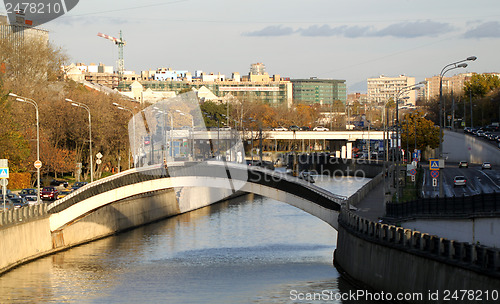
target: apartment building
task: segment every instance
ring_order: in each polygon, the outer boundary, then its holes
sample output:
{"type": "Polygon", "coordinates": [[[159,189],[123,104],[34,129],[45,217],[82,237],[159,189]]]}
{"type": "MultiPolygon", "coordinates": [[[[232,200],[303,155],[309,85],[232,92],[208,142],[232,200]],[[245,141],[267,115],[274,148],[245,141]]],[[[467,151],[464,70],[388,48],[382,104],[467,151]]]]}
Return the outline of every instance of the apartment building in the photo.
{"type": "MultiPolygon", "coordinates": [[[[397,96],[404,88],[415,85],[415,77],[411,77],[403,75],[400,75],[396,77],[389,77],[382,75],[377,78],[367,78],[367,98],[370,103],[385,103],[390,100],[394,100],[397,96]]],[[[400,95],[400,97],[409,97],[408,99],[404,99],[404,104],[411,105],[415,105],[416,99],[416,95],[414,89],[405,94],[400,95]]]]}

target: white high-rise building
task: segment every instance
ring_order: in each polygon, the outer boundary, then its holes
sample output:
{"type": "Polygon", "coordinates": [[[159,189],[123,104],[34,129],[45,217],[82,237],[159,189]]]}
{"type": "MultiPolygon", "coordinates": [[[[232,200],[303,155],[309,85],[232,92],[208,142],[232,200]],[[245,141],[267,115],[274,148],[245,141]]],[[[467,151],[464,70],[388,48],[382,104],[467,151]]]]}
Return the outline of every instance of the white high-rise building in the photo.
{"type": "MultiPolygon", "coordinates": [[[[368,102],[375,103],[385,103],[390,100],[395,100],[399,92],[406,87],[415,85],[415,77],[410,77],[402,75],[395,77],[387,77],[382,75],[377,78],[367,78],[367,98],[368,102]]],[[[402,94],[399,96],[400,98],[408,96],[408,99],[400,100],[401,104],[415,105],[416,97],[415,90],[411,90],[406,94],[402,94]]]]}

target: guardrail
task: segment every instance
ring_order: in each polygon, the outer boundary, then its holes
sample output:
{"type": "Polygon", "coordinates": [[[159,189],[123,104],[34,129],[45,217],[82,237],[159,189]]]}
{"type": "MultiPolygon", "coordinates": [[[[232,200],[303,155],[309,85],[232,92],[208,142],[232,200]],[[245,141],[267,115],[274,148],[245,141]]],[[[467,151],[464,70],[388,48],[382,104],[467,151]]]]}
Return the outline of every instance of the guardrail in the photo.
{"type": "Polygon", "coordinates": [[[47,216],[47,206],[46,202],[41,204],[27,206],[20,208],[10,209],[6,211],[0,213],[0,227],[5,226],[12,224],[29,221],[43,217],[47,216]]]}
{"type": "Polygon", "coordinates": [[[485,193],[472,196],[432,198],[427,198],[401,203],[387,203],[386,208],[386,218],[399,220],[411,218],[419,218],[423,217],[427,218],[436,217],[442,218],[444,217],[455,218],[477,216],[498,216],[500,213],[500,193],[495,192],[491,193],[485,193]]]}
{"type": "Polygon", "coordinates": [[[352,234],[362,239],[409,253],[467,269],[498,278],[500,278],[500,249],[485,246],[477,244],[473,244],[451,240],[413,230],[386,224],[371,221],[361,217],[347,209],[347,206],[343,206],[339,218],[339,225],[352,234]]]}

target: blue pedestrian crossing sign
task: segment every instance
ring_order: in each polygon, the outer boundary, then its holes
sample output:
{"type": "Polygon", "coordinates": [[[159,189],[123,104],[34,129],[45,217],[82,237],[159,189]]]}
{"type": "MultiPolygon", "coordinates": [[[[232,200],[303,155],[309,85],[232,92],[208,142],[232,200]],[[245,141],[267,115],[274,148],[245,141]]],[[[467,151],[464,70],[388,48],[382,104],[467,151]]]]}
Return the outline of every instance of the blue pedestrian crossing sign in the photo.
{"type": "Polygon", "coordinates": [[[0,168],[0,178],[9,178],[9,169],[7,168],[0,168]]]}
{"type": "Polygon", "coordinates": [[[439,170],[439,159],[431,159],[429,160],[430,166],[430,170],[439,170]]]}

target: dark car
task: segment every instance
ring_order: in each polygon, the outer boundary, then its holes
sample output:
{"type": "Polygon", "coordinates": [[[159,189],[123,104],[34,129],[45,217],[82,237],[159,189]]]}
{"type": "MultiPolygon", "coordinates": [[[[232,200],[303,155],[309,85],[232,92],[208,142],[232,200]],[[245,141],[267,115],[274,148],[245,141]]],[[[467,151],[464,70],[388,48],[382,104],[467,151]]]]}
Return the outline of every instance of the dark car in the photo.
{"type": "Polygon", "coordinates": [[[85,186],[85,185],[89,183],[85,182],[75,182],[72,187],[72,190],[75,190],[80,188],[81,187],[85,186]]]}
{"type": "Polygon", "coordinates": [[[59,191],[54,187],[50,186],[52,187],[44,187],[41,192],[41,199],[44,200],[57,200],[58,198],[59,191]]]}
{"type": "Polygon", "coordinates": [[[66,181],[59,180],[53,179],[52,181],[51,179],[50,186],[64,186],[65,188],[68,187],[68,182],[66,181]]]}
{"type": "Polygon", "coordinates": [[[300,129],[301,128],[295,125],[293,125],[289,127],[289,130],[292,131],[299,131],[300,129]]]}
{"type": "Polygon", "coordinates": [[[36,197],[37,195],[37,189],[33,188],[25,188],[27,189],[23,189],[19,194],[20,197],[26,198],[28,196],[32,196],[36,197]]]}
{"type": "Polygon", "coordinates": [[[458,167],[461,168],[463,167],[468,168],[468,162],[466,161],[460,161],[458,167]]]}
{"type": "Polygon", "coordinates": [[[304,126],[300,128],[302,131],[309,131],[312,129],[308,126],[304,126]]]}
{"type": "Polygon", "coordinates": [[[10,200],[13,204],[15,208],[20,208],[26,206],[28,206],[28,203],[24,198],[20,197],[12,197],[14,198],[10,198],[10,200]]]}

